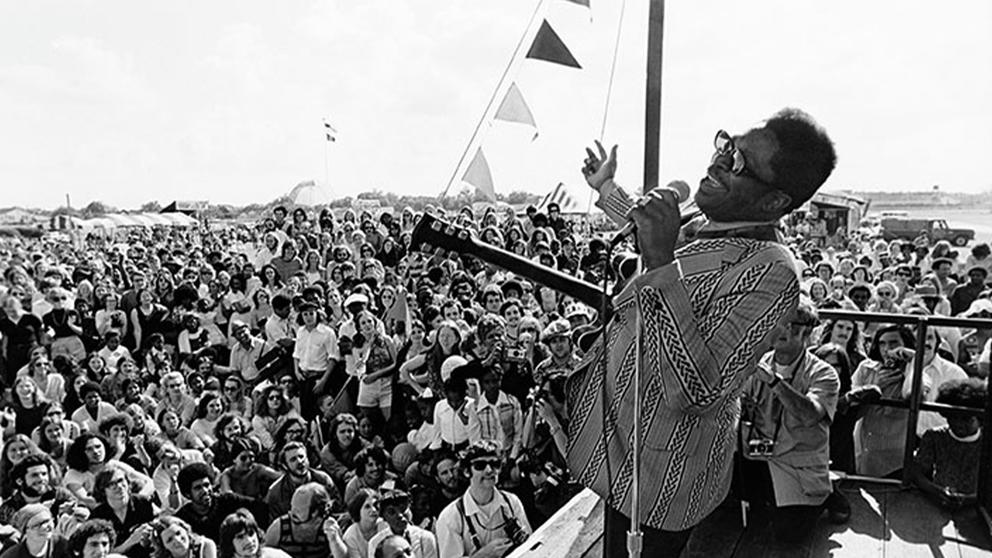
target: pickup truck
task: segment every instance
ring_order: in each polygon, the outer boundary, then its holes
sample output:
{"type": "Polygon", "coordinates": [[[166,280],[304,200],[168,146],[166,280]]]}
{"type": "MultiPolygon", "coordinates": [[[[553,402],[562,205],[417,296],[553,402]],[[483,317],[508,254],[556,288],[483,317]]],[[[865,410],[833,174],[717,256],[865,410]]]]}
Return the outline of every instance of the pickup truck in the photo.
{"type": "Polygon", "coordinates": [[[941,240],[946,240],[957,246],[962,247],[975,238],[975,231],[971,229],[949,227],[945,219],[926,219],[898,217],[882,218],[881,224],[882,238],[886,240],[900,239],[913,240],[921,235],[925,235],[931,244],[941,240]]]}

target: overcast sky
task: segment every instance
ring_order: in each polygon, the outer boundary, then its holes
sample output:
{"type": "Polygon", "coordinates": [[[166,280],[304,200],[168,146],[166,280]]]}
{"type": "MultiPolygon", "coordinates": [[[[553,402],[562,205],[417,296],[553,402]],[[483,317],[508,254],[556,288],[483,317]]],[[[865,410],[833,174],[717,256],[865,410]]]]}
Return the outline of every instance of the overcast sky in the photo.
{"type": "MultiPolygon", "coordinates": [[[[0,206],[56,207],[68,192],[77,207],[96,199],[127,209],[151,200],[196,199],[239,204],[271,200],[305,179],[325,180],[325,147],[330,169],[326,187],[336,197],[373,189],[426,194],[442,192],[538,0],[422,0],[138,2],[118,0],[0,2],[0,206]],[[326,144],[320,121],[326,116],[340,132],[337,143],[326,144]]],[[[992,189],[987,167],[992,156],[992,3],[987,0],[910,1],[681,0],[667,2],[664,59],[661,175],[664,180],[683,178],[695,188],[710,157],[713,133],[721,127],[739,133],[786,105],[805,108],[825,126],[837,144],[839,164],[827,188],[910,190],[940,185],[944,190],[976,192],[992,189]]],[[[562,0],[545,0],[541,12],[584,66],[579,70],[521,58],[512,68],[504,87],[515,81],[534,114],[540,132],[502,121],[484,127],[479,140],[490,161],[497,191],[545,191],[560,181],[581,188],[582,147],[598,136],[606,110],[606,141],[621,144],[620,180],[638,188],[642,159],[647,0],[627,0],[613,96],[607,111],[605,100],[621,2],[592,0],[593,11],[562,0]]]]}

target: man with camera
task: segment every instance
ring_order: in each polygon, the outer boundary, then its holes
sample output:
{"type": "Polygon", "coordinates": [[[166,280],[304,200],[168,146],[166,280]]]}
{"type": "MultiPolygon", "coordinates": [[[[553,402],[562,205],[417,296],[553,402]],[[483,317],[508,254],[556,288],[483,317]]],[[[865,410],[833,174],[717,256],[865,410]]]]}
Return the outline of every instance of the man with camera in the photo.
{"type": "Polygon", "coordinates": [[[467,449],[462,458],[462,465],[470,479],[470,486],[464,495],[444,508],[438,517],[436,528],[439,555],[444,557],[501,558],[512,548],[523,543],[532,532],[522,503],[515,495],[498,489],[497,484],[502,463],[497,443],[489,441],[480,441],[467,449]]]}
{"type": "MultiPolygon", "coordinates": [[[[742,460],[741,485],[745,498],[754,505],[769,505],[775,536],[785,542],[798,543],[810,532],[832,493],[829,475],[829,443],[830,423],[836,409],[840,384],[837,370],[805,349],[819,320],[811,303],[802,301],[797,310],[780,323],[773,341],[773,349],[760,359],[755,373],[746,381],[742,395],[742,460]]],[[[831,514],[831,520],[842,522],[847,519],[840,512],[831,514]]],[[[835,499],[844,498],[837,493],[835,499]]]]}
{"type": "Polygon", "coordinates": [[[541,335],[541,341],[547,345],[551,352],[550,356],[535,367],[534,376],[537,383],[541,384],[545,380],[555,374],[569,374],[580,361],[575,352],[572,340],[572,331],[570,322],[565,319],[559,319],[550,323],[543,331],[541,335]]]}
{"type": "Polygon", "coordinates": [[[373,558],[382,541],[393,535],[399,535],[410,543],[411,549],[408,555],[414,558],[439,558],[437,543],[434,534],[411,523],[410,496],[402,490],[384,490],[381,494],[378,506],[380,516],[390,528],[381,530],[368,541],[368,557],[373,558]]]}

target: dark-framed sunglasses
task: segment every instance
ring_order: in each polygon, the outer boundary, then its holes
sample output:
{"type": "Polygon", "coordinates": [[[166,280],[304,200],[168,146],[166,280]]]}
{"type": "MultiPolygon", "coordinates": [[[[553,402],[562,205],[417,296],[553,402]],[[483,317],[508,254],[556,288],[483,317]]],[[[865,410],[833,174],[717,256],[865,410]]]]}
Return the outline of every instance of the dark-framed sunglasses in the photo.
{"type": "Polygon", "coordinates": [[[744,154],[736,145],[731,135],[727,131],[720,129],[716,134],[714,140],[715,153],[711,159],[711,163],[715,161],[719,156],[731,155],[732,159],[731,172],[736,175],[741,176],[745,176],[766,184],[768,183],[748,168],[746,158],[744,154]]]}
{"type": "Polygon", "coordinates": [[[479,471],[484,471],[488,465],[490,467],[494,470],[500,470],[502,463],[497,459],[481,459],[472,462],[471,465],[472,469],[479,471]]]}

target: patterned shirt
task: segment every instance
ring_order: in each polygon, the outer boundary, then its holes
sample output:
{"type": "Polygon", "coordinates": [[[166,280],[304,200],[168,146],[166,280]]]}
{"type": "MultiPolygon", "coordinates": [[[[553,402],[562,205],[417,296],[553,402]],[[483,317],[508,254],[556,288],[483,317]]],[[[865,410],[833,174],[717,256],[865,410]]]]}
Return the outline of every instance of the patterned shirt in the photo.
{"type": "Polygon", "coordinates": [[[574,477],[606,499],[610,506],[629,516],[631,504],[633,410],[632,375],[635,364],[635,319],[640,313],[642,325],[641,423],[642,427],[641,484],[641,517],[650,527],[679,532],[700,523],[725,497],[729,489],[743,382],[753,371],[758,358],[770,344],[771,334],[783,317],[798,304],[799,284],[788,249],[774,242],[734,237],[731,230],[726,237],[694,241],[676,252],[676,262],[636,276],[614,300],[614,314],[604,338],[597,340],[567,383],[566,393],[570,417],[568,428],[568,463],[574,477]],[[608,469],[613,483],[608,485],[608,469]]]}
{"type": "Polygon", "coordinates": [[[489,440],[498,442],[503,450],[508,451],[513,450],[519,443],[523,425],[523,417],[520,402],[512,396],[500,391],[495,404],[490,402],[483,394],[467,406],[469,443],[474,443],[480,440],[489,440]]]}

